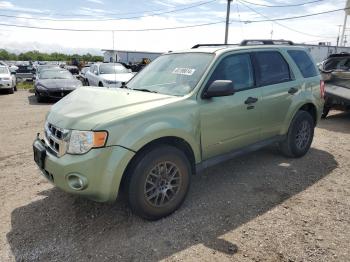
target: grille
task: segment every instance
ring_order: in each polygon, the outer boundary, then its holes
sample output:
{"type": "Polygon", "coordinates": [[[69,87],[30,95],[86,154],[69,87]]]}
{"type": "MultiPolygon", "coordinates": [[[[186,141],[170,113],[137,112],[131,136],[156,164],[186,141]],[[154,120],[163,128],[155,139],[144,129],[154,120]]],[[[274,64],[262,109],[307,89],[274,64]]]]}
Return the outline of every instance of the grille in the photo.
{"type": "Polygon", "coordinates": [[[50,96],[57,97],[63,97],[69,94],[71,91],[64,90],[62,91],[54,91],[49,93],[50,96]]]}
{"type": "Polygon", "coordinates": [[[45,142],[47,146],[51,149],[52,153],[59,157],[64,155],[66,151],[67,147],[67,143],[66,140],[65,140],[69,132],[65,130],[57,127],[49,123],[46,123],[45,128],[45,142]]]}

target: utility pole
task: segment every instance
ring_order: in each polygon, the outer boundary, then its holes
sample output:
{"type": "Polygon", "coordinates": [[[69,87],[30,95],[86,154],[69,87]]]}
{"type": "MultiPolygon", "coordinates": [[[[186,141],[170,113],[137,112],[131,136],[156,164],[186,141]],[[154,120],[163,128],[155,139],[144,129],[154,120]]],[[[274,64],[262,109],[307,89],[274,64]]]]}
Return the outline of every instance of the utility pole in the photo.
{"type": "Polygon", "coordinates": [[[336,45],[335,52],[336,54],[339,46],[340,34],[340,33],[342,25],[338,25],[339,28],[338,33],[336,45]]]}
{"type": "Polygon", "coordinates": [[[230,10],[231,2],[234,0],[227,0],[227,10],[226,21],[225,36],[225,44],[229,43],[228,42],[229,24],[230,24],[229,19],[230,21],[230,10]]]}
{"type": "Polygon", "coordinates": [[[347,17],[350,13],[350,0],[347,0],[347,2],[345,8],[346,8],[345,11],[344,23],[342,33],[340,42],[340,46],[344,46],[344,37],[347,21],[347,17]]]}

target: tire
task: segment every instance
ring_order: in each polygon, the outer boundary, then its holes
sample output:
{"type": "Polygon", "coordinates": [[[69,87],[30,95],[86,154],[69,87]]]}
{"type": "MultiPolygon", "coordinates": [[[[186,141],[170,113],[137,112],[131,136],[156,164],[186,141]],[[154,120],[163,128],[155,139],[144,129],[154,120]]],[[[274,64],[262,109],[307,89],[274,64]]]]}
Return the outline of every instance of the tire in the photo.
{"type": "Polygon", "coordinates": [[[17,91],[17,86],[14,86],[14,91],[18,92],[17,91]]]}
{"type": "Polygon", "coordinates": [[[325,119],[329,113],[330,109],[330,108],[325,106],[323,109],[323,111],[321,117],[323,119],[325,119]]]}
{"type": "Polygon", "coordinates": [[[133,212],[144,219],[151,220],[156,220],[169,215],[179,208],[186,196],[189,189],[191,176],[191,165],[183,152],[174,147],[165,145],[153,148],[142,153],[136,160],[127,177],[126,190],[129,204],[133,212]]]}
{"type": "Polygon", "coordinates": [[[14,88],[10,88],[9,90],[8,88],[8,93],[11,94],[15,93],[14,92],[14,88]]]}
{"type": "Polygon", "coordinates": [[[87,78],[85,84],[86,82],[86,86],[90,86],[89,80],[87,78]]]}
{"type": "Polygon", "coordinates": [[[279,144],[281,152],[287,157],[298,158],[304,156],[308,151],[312,143],[314,134],[314,128],[315,126],[313,117],[306,111],[301,110],[297,112],[292,121],[289,128],[286,139],[279,144]]]}
{"type": "Polygon", "coordinates": [[[100,82],[98,85],[99,87],[103,87],[103,83],[100,82]]]}
{"type": "Polygon", "coordinates": [[[46,99],[38,93],[36,91],[35,95],[38,103],[42,103],[46,101],[46,99]]]}

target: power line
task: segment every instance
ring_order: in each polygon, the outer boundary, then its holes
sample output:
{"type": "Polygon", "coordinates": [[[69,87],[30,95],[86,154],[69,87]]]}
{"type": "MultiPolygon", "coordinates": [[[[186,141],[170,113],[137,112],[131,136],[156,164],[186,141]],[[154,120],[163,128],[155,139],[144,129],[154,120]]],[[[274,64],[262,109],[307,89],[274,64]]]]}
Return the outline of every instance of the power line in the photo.
{"type": "Polygon", "coordinates": [[[63,31],[82,32],[112,32],[110,31],[119,32],[133,32],[154,31],[158,31],[169,30],[182,29],[189,28],[200,27],[218,24],[225,23],[225,21],[216,21],[218,22],[213,22],[209,23],[199,24],[184,26],[170,27],[158,28],[154,28],[132,29],[82,29],[64,28],[60,28],[42,27],[32,26],[20,25],[12,24],[0,23],[0,26],[14,27],[21,28],[35,29],[42,30],[63,31]]]}
{"type": "Polygon", "coordinates": [[[282,21],[289,20],[303,18],[320,15],[325,14],[332,13],[345,10],[350,9],[348,6],[348,8],[344,8],[332,10],[321,12],[309,14],[304,15],[296,16],[281,18],[272,19],[266,16],[262,15],[255,10],[250,7],[244,3],[243,4],[242,0],[237,0],[242,4],[246,6],[246,7],[250,9],[254,12],[268,19],[262,20],[255,20],[251,21],[247,20],[243,22],[250,23],[265,22],[269,22],[282,21]]]}
{"type": "Polygon", "coordinates": [[[18,16],[12,15],[0,14],[0,17],[14,18],[19,19],[33,20],[44,21],[49,21],[70,22],[86,22],[107,21],[128,20],[134,19],[153,16],[157,16],[165,14],[180,12],[186,10],[198,7],[204,5],[212,3],[218,1],[216,0],[212,0],[204,2],[202,1],[197,3],[190,6],[175,9],[151,14],[147,14],[139,16],[123,17],[114,18],[98,19],[73,19],[75,18],[67,19],[43,18],[41,17],[37,18],[38,17],[32,17],[18,16]]]}
{"type": "Polygon", "coordinates": [[[243,5],[255,13],[267,19],[265,20],[247,21],[245,21],[249,23],[266,22],[272,22],[291,31],[293,31],[297,33],[302,34],[309,36],[321,38],[333,38],[335,37],[331,37],[315,35],[311,34],[296,30],[278,22],[277,21],[287,20],[300,18],[305,17],[313,16],[328,13],[335,12],[347,9],[350,9],[348,8],[339,9],[335,10],[332,10],[324,12],[317,13],[300,16],[283,18],[277,19],[271,19],[267,16],[261,13],[250,7],[244,3],[240,0],[236,0],[238,1],[243,5]]]}
{"type": "Polygon", "coordinates": [[[242,1],[249,4],[257,6],[276,8],[293,7],[301,6],[309,4],[311,4],[323,1],[325,0],[316,0],[308,2],[301,3],[297,4],[279,5],[270,5],[254,3],[244,0],[240,0],[242,1]]]}

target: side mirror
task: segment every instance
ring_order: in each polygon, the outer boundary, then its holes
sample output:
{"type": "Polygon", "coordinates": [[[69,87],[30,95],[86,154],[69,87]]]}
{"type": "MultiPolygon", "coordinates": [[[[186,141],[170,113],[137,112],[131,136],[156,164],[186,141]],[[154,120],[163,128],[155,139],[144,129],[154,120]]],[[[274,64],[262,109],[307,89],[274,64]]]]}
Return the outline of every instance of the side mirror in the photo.
{"type": "Polygon", "coordinates": [[[230,96],[234,94],[235,92],[233,84],[234,83],[230,80],[217,80],[212,83],[211,84],[204,93],[202,97],[208,99],[214,97],[230,96]]]}
{"type": "Polygon", "coordinates": [[[129,71],[127,72],[132,73],[132,70],[130,69],[127,70],[129,71]]]}
{"type": "Polygon", "coordinates": [[[94,71],[94,74],[97,75],[98,75],[98,71],[94,71]]]}

